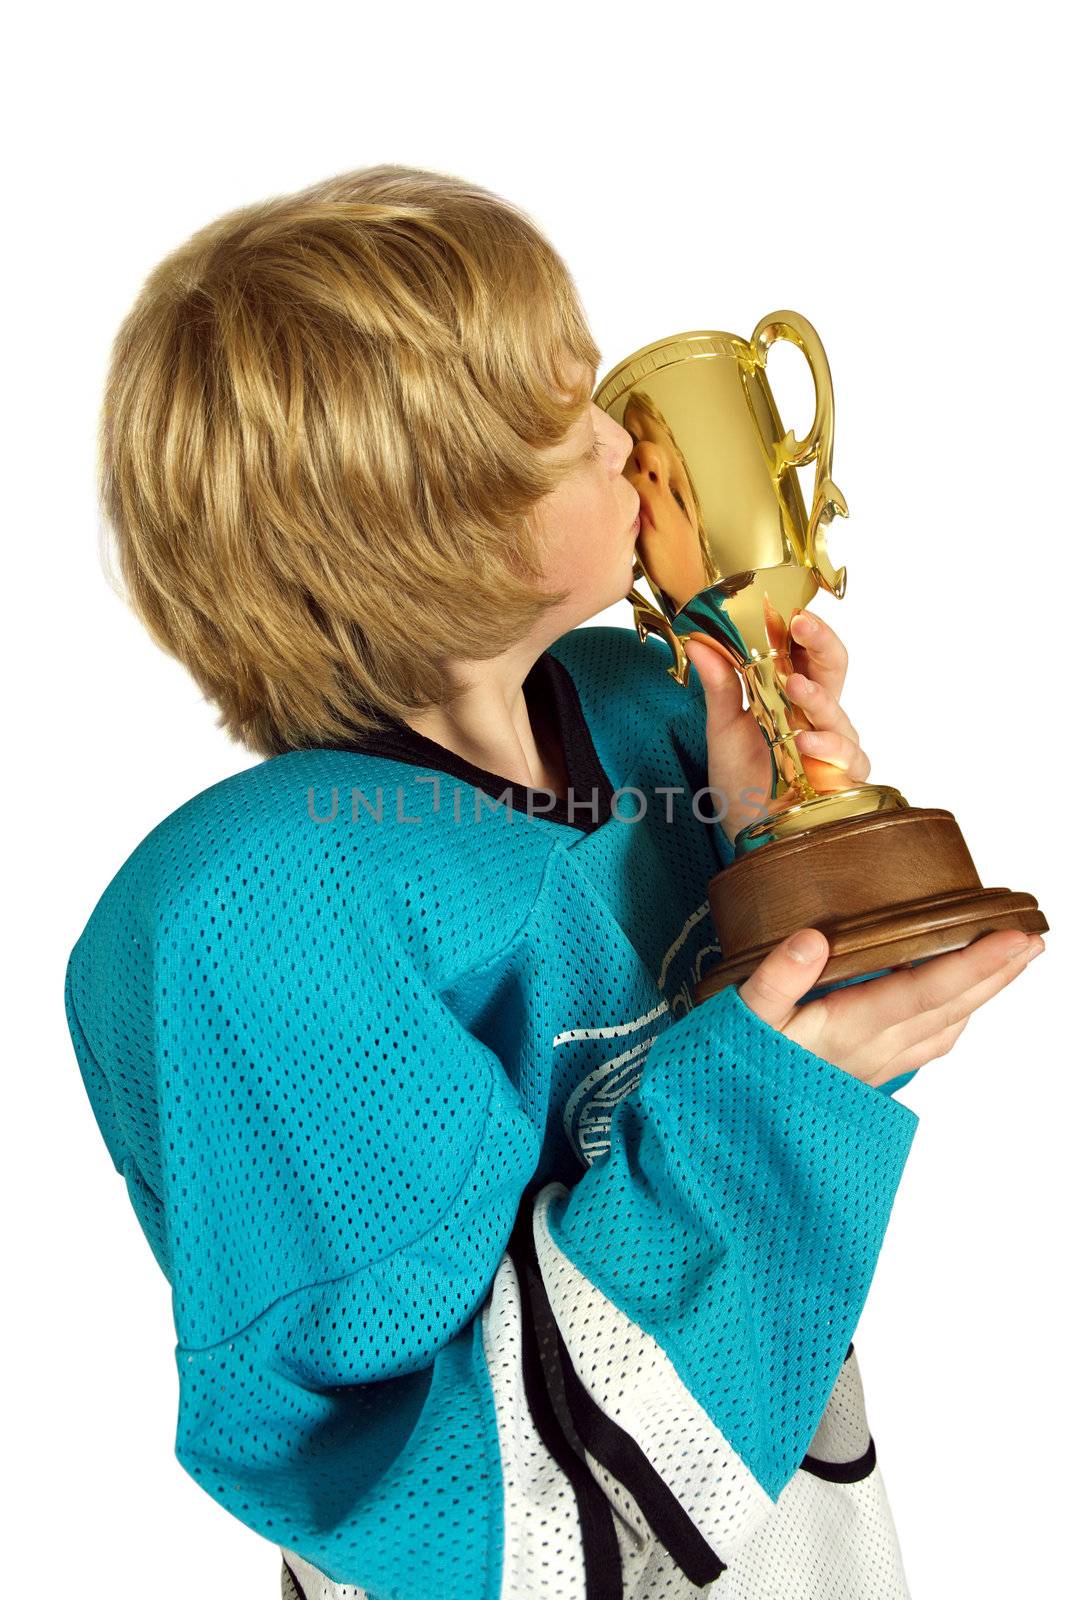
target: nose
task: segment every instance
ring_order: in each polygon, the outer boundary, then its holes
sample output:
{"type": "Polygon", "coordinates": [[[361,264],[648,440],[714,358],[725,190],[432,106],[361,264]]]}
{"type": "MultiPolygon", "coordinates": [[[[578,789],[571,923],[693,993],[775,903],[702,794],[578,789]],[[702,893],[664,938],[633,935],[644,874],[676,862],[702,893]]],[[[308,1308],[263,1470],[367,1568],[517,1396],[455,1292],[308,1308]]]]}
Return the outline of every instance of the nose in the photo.
{"type": "Polygon", "coordinates": [[[661,451],[655,442],[648,440],[642,440],[633,445],[631,461],[636,471],[634,475],[642,477],[648,484],[658,485],[661,460],[661,451]]]}
{"type": "Polygon", "coordinates": [[[619,446],[621,453],[621,463],[624,468],[635,455],[635,442],[628,430],[620,425],[616,425],[619,433],[619,446]]]}
{"type": "Polygon", "coordinates": [[[631,451],[627,461],[630,476],[636,479],[640,478],[648,482],[655,482],[655,458],[653,454],[650,458],[648,441],[634,441],[631,436],[627,435],[630,440],[631,451]]]}

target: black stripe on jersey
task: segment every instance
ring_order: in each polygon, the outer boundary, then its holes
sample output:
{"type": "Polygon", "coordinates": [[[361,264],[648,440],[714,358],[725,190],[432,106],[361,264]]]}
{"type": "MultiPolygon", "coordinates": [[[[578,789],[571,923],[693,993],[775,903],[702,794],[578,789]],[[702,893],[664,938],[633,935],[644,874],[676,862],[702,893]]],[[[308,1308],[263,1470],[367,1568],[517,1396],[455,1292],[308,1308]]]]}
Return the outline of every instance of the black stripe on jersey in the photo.
{"type": "Polygon", "coordinates": [[[869,1438],[867,1449],[861,1457],[848,1462],[838,1463],[825,1461],[806,1454],[800,1464],[800,1469],[826,1481],[840,1483],[851,1483],[860,1481],[871,1474],[876,1463],[876,1453],[873,1438],[869,1438]]]}
{"type": "MultiPolygon", "coordinates": [[[[694,1522],[664,1482],[634,1438],[600,1409],[583,1385],[575,1369],[562,1334],[553,1317],[552,1322],[564,1386],[566,1402],[575,1431],[585,1449],[601,1463],[632,1497],[665,1550],[690,1582],[701,1588],[718,1578],[727,1567],[704,1538],[694,1522]]],[[[523,1234],[533,1257],[532,1266],[547,1307],[547,1300],[531,1234],[523,1234]]]]}
{"type": "Polygon", "coordinates": [[[291,1568],[283,1557],[282,1568],[282,1594],[283,1600],[307,1600],[302,1586],[291,1568]]]}
{"type": "Polygon", "coordinates": [[[532,1191],[523,1195],[510,1248],[518,1279],[522,1322],[522,1371],[527,1404],[541,1439],[566,1476],[575,1495],[581,1535],[587,1595],[598,1600],[623,1600],[622,1562],[612,1506],[606,1494],[582,1455],[573,1446],[554,1407],[539,1345],[543,1342],[556,1342],[556,1331],[538,1270],[532,1235],[532,1191]]]}
{"type": "MultiPolygon", "coordinates": [[[[870,1475],[876,1463],[876,1456],[873,1438],[869,1437],[868,1445],[863,1455],[849,1462],[839,1463],[828,1462],[816,1457],[806,1454],[800,1464],[800,1469],[827,1481],[840,1483],[857,1482],[870,1475]]],[[[854,1343],[850,1342],[845,1357],[845,1361],[854,1356],[854,1343]]]]}
{"type": "Polygon", "coordinates": [[[610,816],[614,786],[597,753],[573,677],[561,661],[546,650],[533,664],[522,686],[530,712],[551,720],[558,732],[568,778],[569,798],[525,786],[475,764],[403,722],[379,712],[379,726],[316,748],[380,754],[390,759],[427,768],[457,777],[499,801],[510,797],[509,808],[589,833],[601,826],[610,816]]]}

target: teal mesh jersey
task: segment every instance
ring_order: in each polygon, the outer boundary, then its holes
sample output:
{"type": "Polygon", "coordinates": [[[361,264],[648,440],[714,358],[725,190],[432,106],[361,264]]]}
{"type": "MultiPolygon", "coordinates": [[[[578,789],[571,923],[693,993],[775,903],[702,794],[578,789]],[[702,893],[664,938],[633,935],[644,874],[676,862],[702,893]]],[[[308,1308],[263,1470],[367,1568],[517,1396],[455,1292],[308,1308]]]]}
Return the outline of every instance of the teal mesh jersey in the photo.
{"type": "Polygon", "coordinates": [[[481,771],[400,724],[348,746],[288,751],[218,783],[177,808],[136,847],[103,892],[69,958],[65,998],[74,1051],[102,1136],[172,1293],[178,1378],[177,1460],[216,1502],[280,1548],[286,1594],[395,1600],[658,1600],[695,1595],[873,1600],[908,1595],[852,1345],[918,1119],[909,1107],[789,1040],[751,1012],[734,986],[695,1006],[696,984],[719,955],[705,884],[724,862],[722,833],[692,801],[707,782],[704,692],[695,670],[685,691],[666,675],[666,646],[622,628],[588,625],[558,639],[525,681],[532,715],[556,717],[579,810],[481,771]]]}

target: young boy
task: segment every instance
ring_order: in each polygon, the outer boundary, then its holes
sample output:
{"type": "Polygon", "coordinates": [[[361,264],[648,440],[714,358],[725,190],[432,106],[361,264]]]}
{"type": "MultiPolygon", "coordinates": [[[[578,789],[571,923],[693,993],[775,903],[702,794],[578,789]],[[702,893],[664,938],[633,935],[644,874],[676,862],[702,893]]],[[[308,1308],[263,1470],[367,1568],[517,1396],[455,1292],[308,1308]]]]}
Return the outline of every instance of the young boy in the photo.
{"type": "MultiPolygon", "coordinates": [[[[695,1007],[694,988],[718,952],[705,883],[730,857],[734,825],[689,802],[709,784],[729,797],[766,780],[766,756],[731,667],[697,645],[686,691],[666,675],[663,641],[585,622],[628,593],[638,497],[656,493],[654,466],[589,398],[599,358],[565,266],[528,219],[494,195],[446,175],[379,166],[221,218],[154,270],[115,340],[101,428],[102,500],[132,604],[157,642],[185,663],[233,736],[264,760],[183,803],[140,843],[107,886],[69,958],[64,999],[77,1061],[107,1148],[172,1291],[180,1386],[177,1459],[221,1506],[281,1548],[283,1595],[411,1600],[689,1596],[896,1597],[908,1594],[852,1344],[918,1118],[891,1090],[953,1043],[970,1012],[1022,969],[1010,934],[802,1004],[828,954],[816,929],[777,948],[750,979],[695,1007]]],[[[865,776],[870,766],[839,703],[846,654],[830,628],[806,637],[797,621],[797,658],[811,684],[812,778],[865,776]]]]}

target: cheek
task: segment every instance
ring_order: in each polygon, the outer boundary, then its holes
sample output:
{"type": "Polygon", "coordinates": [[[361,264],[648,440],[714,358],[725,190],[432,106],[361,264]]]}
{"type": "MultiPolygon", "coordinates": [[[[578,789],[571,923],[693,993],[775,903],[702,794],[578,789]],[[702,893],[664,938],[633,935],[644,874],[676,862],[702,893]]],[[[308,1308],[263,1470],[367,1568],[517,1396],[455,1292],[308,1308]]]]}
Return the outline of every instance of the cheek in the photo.
{"type": "Polygon", "coordinates": [[[625,540],[620,534],[620,518],[617,497],[609,491],[592,490],[585,496],[572,522],[572,531],[564,557],[575,579],[587,578],[593,582],[604,577],[605,568],[613,565],[625,540]]]}
{"type": "Polygon", "coordinates": [[[632,543],[619,528],[619,510],[616,498],[608,487],[588,486],[557,500],[542,523],[541,543],[550,584],[564,586],[576,591],[593,590],[603,584],[606,568],[612,568],[621,557],[621,552],[631,553],[632,543]]]}
{"type": "Polygon", "coordinates": [[[595,547],[587,538],[583,538],[581,530],[575,527],[565,539],[556,543],[553,549],[549,569],[553,583],[570,589],[581,588],[595,565],[593,558],[595,547]]]}

